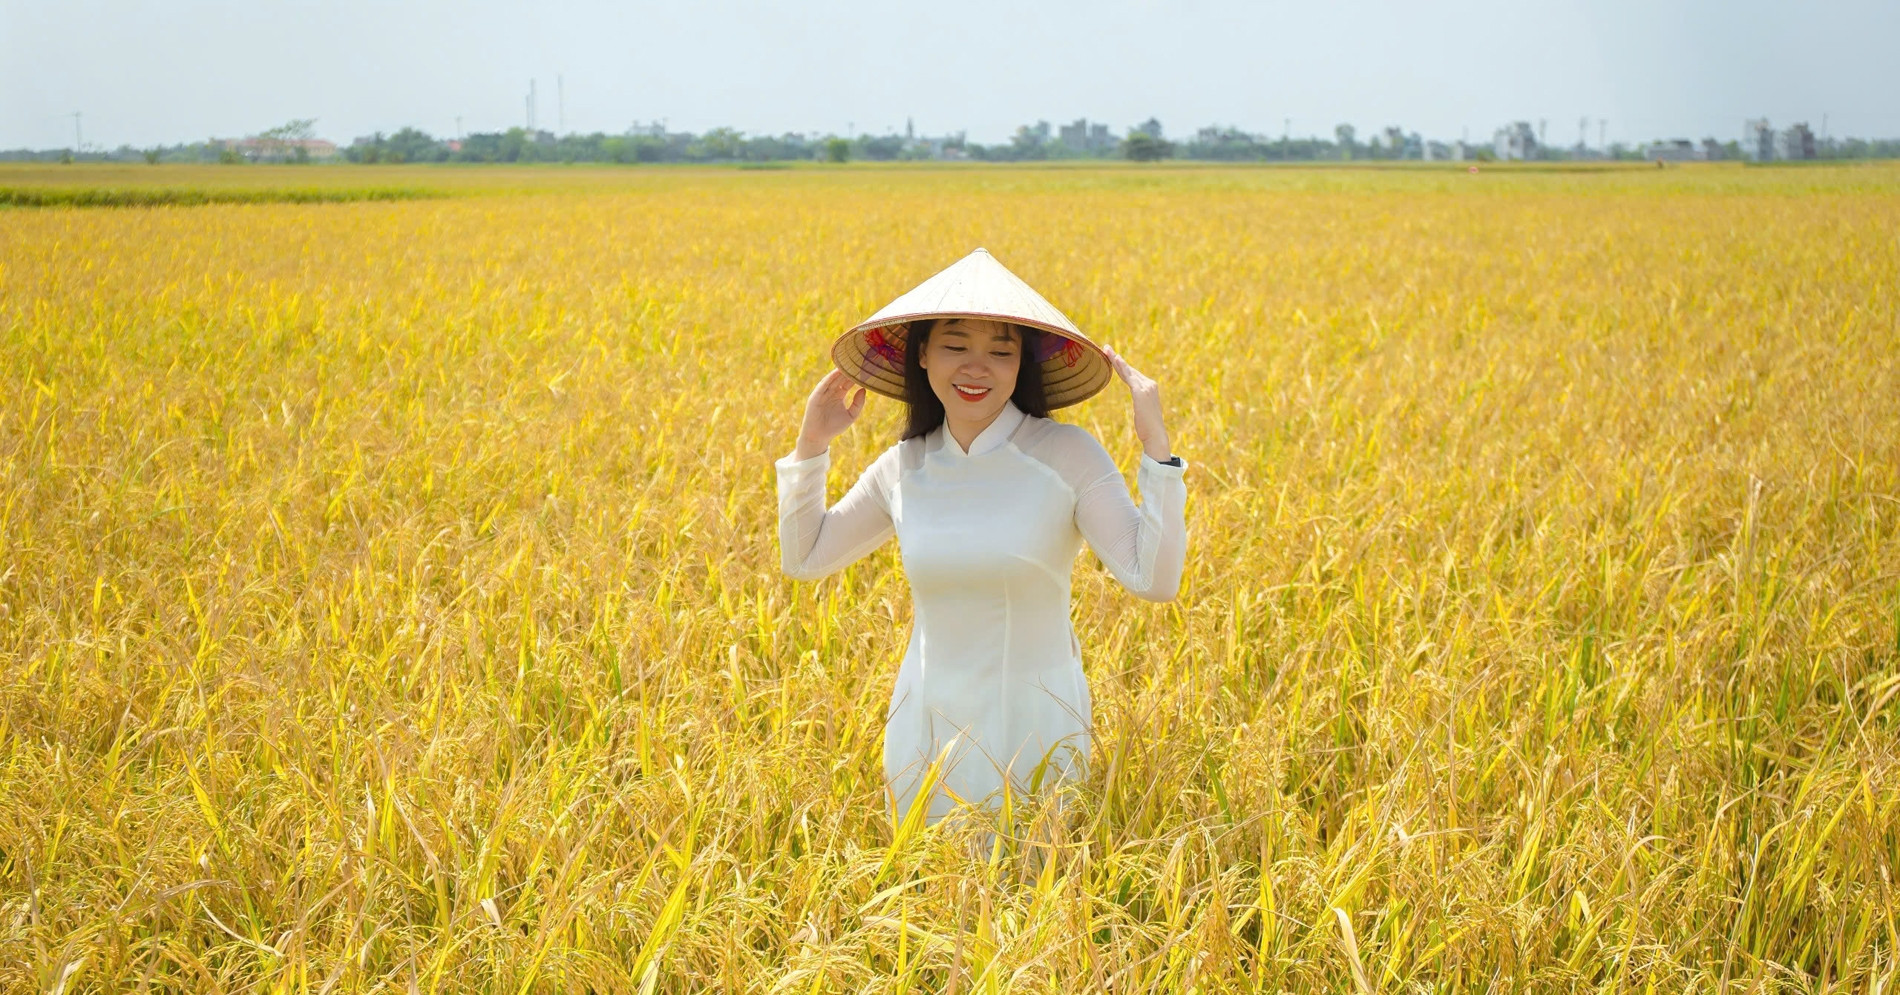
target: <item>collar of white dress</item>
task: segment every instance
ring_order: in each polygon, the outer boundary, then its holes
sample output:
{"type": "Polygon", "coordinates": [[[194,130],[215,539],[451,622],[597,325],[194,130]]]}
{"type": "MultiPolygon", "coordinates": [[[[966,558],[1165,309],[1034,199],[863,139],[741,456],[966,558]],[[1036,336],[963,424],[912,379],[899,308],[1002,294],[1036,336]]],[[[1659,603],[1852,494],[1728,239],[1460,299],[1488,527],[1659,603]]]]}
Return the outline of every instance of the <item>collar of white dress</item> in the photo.
{"type": "Polygon", "coordinates": [[[1027,416],[1009,399],[992,422],[973,441],[967,454],[950,434],[946,423],[937,429],[941,436],[939,448],[948,455],[953,457],[978,456],[1000,447],[1005,443],[1027,416]]]}

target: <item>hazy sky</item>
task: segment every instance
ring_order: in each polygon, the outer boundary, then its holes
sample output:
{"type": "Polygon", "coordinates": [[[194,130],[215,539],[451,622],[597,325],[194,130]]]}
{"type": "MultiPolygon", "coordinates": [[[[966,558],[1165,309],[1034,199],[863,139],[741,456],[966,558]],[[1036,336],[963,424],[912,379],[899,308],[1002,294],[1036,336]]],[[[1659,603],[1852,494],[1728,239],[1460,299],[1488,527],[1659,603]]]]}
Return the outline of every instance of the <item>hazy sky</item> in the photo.
{"type": "Polygon", "coordinates": [[[1834,135],[1900,137],[1900,3],[1895,0],[1631,0],[1290,3],[1229,0],[980,0],[927,4],[889,0],[520,3],[488,0],[0,0],[0,148],[71,146],[77,110],[88,146],[146,145],[252,133],[293,118],[316,118],[318,134],[336,140],[413,125],[440,135],[523,124],[529,80],[538,80],[541,126],[619,132],[633,122],[664,119],[674,131],[729,125],[750,133],[901,131],[908,115],[925,134],[964,130],[976,141],[1002,141],[1022,122],[1089,117],[1119,130],[1155,115],[1173,138],[1214,123],[1263,133],[1328,134],[1341,121],[1367,132],[1393,123],[1438,138],[1485,138],[1507,121],[1547,119],[1550,142],[1573,144],[1582,118],[1607,119],[1609,140],[1739,135],[1743,118],[1766,115],[1778,127],[1801,119],[1834,135]]]}

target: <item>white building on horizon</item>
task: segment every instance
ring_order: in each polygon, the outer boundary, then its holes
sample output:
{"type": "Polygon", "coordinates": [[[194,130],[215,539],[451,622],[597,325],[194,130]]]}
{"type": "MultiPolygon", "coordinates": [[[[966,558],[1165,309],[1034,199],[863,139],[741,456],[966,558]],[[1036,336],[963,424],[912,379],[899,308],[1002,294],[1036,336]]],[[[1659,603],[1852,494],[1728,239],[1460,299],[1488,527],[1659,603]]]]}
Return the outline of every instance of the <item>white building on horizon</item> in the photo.
{"type": "Polygon", "coordinates": [[[1518,161],[1536,158],[1538,154],[1538,143],[1531,125],[1526,121],[1518,121],[1498,130],[1494,136],[1493,151],[1499,160],[1518,161]]]}

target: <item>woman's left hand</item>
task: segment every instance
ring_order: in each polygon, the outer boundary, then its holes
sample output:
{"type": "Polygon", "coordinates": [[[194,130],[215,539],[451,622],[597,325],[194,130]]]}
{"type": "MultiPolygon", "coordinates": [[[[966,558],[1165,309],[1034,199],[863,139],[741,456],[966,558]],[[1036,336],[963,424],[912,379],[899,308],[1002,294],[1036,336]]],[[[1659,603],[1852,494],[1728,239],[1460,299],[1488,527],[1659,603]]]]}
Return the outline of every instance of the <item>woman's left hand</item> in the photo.
{"type": "Polygon", "coordinates": [[[1162,411],[1159,385],[1156,381],[1136,370],[1112,348],[1104,345],[1102,349],[1114,370],[1130,388],[1132,400],[1134,428],[1146,454],[1156,462],[1166,461],[1172,456],[1162,411]]]}

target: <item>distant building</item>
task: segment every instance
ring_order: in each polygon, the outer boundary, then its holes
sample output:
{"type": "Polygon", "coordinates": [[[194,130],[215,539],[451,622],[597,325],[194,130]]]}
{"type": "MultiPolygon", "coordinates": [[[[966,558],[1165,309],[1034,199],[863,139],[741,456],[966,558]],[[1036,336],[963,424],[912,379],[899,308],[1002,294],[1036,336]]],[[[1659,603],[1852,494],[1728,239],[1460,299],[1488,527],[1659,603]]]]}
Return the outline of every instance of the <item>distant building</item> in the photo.
{"type": "Polygon", "coordinates": [[[1494,138],[1493,151],[1499,160],[1524,160],[1538,158],[1538,144],[1533,130],[1529,122],[1519,121],[1498,130],[1494,138]]]}
{"type": "Polygon", "coordinates": [[[1750,119],[1745,123],[1742,147],[1746,157],[1759,161],[1766,161],[1774,159],[1776,155],[1775,142],[1775,133],[1767,119],[1750,119]]]}
{"type": "Polygon", "coordinates": [[[1155,118],[1150,117],[1147,121],[1135,126],[1130,129],[1129,135],[1142,134],[1160,141],[1164,138],[1161,123],[1155,118]]]}
{"type": "Polygon", "coordinates": [[[1713,137],[1702,140],[1700,158],[1709,161],[1718,161],[1728,157],[1723,147],[1713,137]]]}
{"type": "Polygon", "coordinates": [[[1447,161],[1454,158],[1454,150],[1452,146],[1442,142],[1434,141],[1425,141],[1422,146],[1422,159],[1429,161],[1447,161]]]}
{"type": "Polygon", "coordinates": [[[905,157],[916,159],[957,160],[968,158],[964,131],[937,137],[915,135],[913,126],[907,124],[907,137],[904,144],[905,157]]]}
{"type": "Polygon", "coordinates": [[[1653,161],[1693,161],[1703,157],[1694,142],[1687,139],[1670,139],[1648,143],[1643,149],[1643,158],[1653,161]]]}
{"type": "Polygon", "coordinates": [[[1390,158],[1406,160],[1419,160],[1427,158],[1424,139],[1417,133],[1406,134],[1401,127],[1389,126],[1383,129],[1381,135],[1374,139],[1375,148],[1382,148],[1384,155],[1390,158]]]}
{"type": "Polygon", "coordinates": [[[248,160],[262,162],[277,162],[299,160],[325,160],[335,158],[338,154],[338,147],[332,142],[320,139],[286,139],[252,136],[240,139],[222,139],[223,148],[234,151],[248,160]]]}
{"type": "Polygon", "coordinates": [[[1783,131],[1780,136],[1778,152],[1780,158],[1791,160],[1805,160],[1815,158],[1816,148],[1814,135],[1805,123],[1796,123],[1783,131]]]}
{"type": "Polygon", "coordinates": [[[1102,152],[1112,150],[1116,144],[1110,136],[1108,126],[1102,123],[1092,123],[1084,118],[1079,118],[1070,124],[1061,126],[1058,132],[1060,142],[1071,151],[1084,152],[1102,152]]]}

